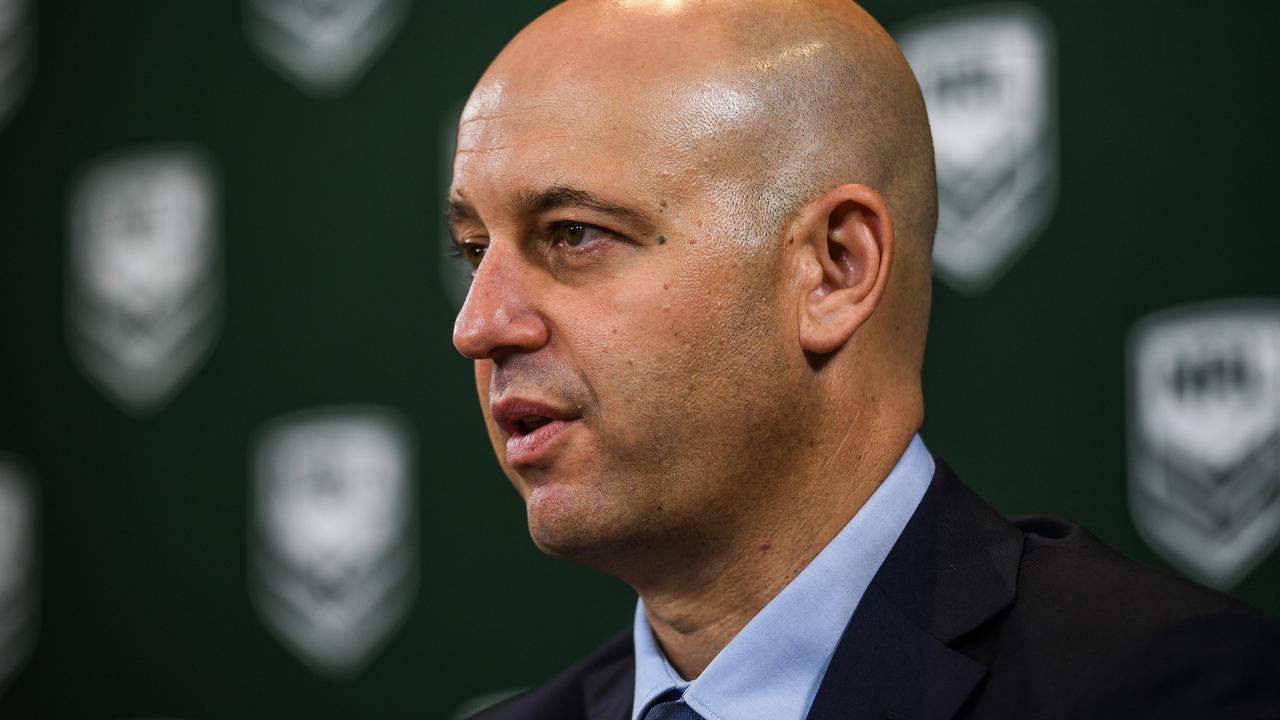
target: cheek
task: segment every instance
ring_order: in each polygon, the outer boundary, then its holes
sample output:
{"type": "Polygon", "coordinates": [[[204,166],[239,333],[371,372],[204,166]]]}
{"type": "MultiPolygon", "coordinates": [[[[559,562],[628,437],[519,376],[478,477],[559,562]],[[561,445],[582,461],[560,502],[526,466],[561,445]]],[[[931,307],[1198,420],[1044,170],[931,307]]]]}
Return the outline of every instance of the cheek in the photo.
{"type": "Polygon", "coordinates": [[[603,422],[610,429],[606,436],[620,454],[664,466],[707,453],[722,453],[747,441],[740,430],[744,417],[771,403],[772,385],[782,380],[785,369],[775,308],[768,301],[744,303],[713,297],[702,283],[659,291],[656,298],[616,309],[591,372],[601,404],[603,422]]]}
{"type": "Polygon", "coordinates": [[[651,283],[634,280],[614,286],[611,295],[579,310],[567,326],[561,325],[561,337],[576,339],[571,343],[580,375],[589,385],[599,431],[594,440],[604,445],[604,460],[628,458],[645,450],[653,452],[667,430],[668,416],[677,411],[688,391],[691,355],[697,351],[687,319],[679,310],[682,301],[660,281],[651,283]]]}

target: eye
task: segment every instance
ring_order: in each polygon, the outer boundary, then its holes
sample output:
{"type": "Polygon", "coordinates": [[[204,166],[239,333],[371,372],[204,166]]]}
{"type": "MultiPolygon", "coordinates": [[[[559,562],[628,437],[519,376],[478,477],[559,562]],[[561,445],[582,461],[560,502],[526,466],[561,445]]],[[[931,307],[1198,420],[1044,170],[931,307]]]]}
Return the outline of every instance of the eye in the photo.
{"type": "Polygon", "coordinates": [[[454,249],[454,255],[465,259],[470,265],[473,270],[478,268],[484,257],[487,247],[483,242],[472,238],[465,238],[467,239],[455,240],[454,249]]]}
{"type": "Polygon", "coordinates": [[[597,227],[584,223],[568,221],[556,223],[552,226],[552,242],[561,243],[572,248],[580,247],[610,236],[609,232],[597,227]]]}
{"type": "Polygon", "coordinates": [[[575,247],[581,244],[586,235],[586,226],[579,224],[566,224],[561,227],[560,232],[561,238],[569,246],[575,247]]]}

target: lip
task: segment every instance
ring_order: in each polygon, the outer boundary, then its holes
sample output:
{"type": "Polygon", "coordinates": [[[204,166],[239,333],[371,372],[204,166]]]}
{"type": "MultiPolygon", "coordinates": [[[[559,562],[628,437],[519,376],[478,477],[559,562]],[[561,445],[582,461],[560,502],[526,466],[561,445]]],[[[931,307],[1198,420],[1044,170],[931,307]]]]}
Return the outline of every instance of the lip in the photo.
{"type": "Polygon", "coordinates": [[[508,438],[505,449],[508,463],[513,467],[528,466],[536,463],[550,452],[558,439],[578,423],[574,420],[554,420],[528,433],[514,434],[508,438]]]}
{"type": "Polygon", "coordinates": [[[529,398],[513,397],[491,404],[491,413],[495,422],[508,436],[505,449],[508,463],[514,467],[533,464],[548,454],[566,432],[574,427],[581,416],[575,410],[566,408],[550,403],[529,398]],[[547,418],[549,422],[527,432],[520,423],[522,419],[532,415],[547,418]]]}

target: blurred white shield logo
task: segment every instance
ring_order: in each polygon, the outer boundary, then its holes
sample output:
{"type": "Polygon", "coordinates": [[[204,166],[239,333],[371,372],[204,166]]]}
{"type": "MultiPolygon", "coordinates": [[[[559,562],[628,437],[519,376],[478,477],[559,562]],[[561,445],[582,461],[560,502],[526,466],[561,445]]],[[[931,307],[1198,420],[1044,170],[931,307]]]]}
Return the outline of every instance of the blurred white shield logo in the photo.
{"type": "Polygon", "coordinates": [[[82,177],[72,202],[71,221],[69,324],[73,351],[87,373],[124,407],[135,412],[154,411],[171,399],[204,358],[214,342],[221,320],[222,294],[220,251],[216,226],[217,204],[213,174],[199,155],[184,149],[141,151],[97,164],[82,177]]]}
{"type": "Polygon", "coordinates": [[[1058,168],[1054,38],[1051,25],[1037,10],[1017,3],[969,7],[926,17],[900,28],[897,38],[922,87],[933,135],[939,188],[939,219],[934,251],[935,273],[957,289],[979,293],[991,285],[1044,229],[1056,204],[1058,168]]]}
{"type": "Polygon", "coordinates": [[[412,445],[406,424],[388,410],[364,407],[320,409],[276,420],[261,434],[253,459],[253,509],[250,573],[253,598],[264,620],[291,651],[320,673],[336,676],[356,673],[404,619],[415,598],[417,575],[417,536],[414,509],[414,477],[412,445]]]}
{"type": "Polygon", "coordinates": [[[245,10],[247,34],[251,42],[271,65],[298,88],[318,96],[337,95],[356,83],[390,41],[407,13],[408,0],[248,0],[245,10]]]}
{"type": "Polygon", "coordinates": [[[25,95],[34,71],[35,55],[35,38],[33,12],[26,0],[0,0],[0,129],[4,126],[25,95]]]}
{"type": "Polygon", "coordinates": [[[37,633],[38,599],[36,572],[35,503],[31,486],[18,462],[0,454],[0,689],[4,686],[25,660],[34,645],[37,633]]]}
{"type": "Polygon", "coordinates": [[[1139,531],[1154,549],[1198,581],[1223,589],[1233,586],[1280,542],[1280,303],[1223,302],[1195,305],[1159,313],[1138,323],[1130,337],[1130,508],[1139,531]]]}

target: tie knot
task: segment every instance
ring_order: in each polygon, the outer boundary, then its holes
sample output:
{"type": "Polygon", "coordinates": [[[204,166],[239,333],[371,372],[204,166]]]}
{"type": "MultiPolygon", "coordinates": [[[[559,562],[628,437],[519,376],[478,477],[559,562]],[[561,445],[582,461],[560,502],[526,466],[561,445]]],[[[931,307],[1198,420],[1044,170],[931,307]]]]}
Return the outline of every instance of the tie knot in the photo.
{"type": "Polygon", "coordinates": [[[646,713],[642,715],[642,720],[703,720],[703,718],[691,709],[682,699],[682,692],[673,689],[668,691],[653,701],[646,713]]]}

